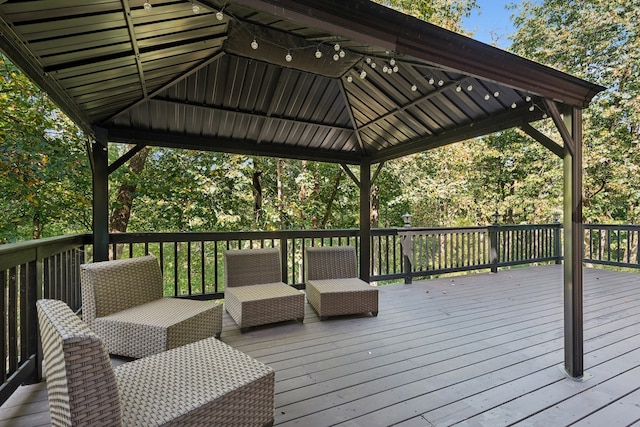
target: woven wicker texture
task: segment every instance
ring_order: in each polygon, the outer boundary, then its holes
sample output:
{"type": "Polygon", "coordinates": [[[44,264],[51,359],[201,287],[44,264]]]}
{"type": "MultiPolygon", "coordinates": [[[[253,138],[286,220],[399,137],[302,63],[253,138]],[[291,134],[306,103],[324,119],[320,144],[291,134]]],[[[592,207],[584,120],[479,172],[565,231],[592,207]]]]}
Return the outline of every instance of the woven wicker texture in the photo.
{"type": "Polygon", "coordinates": [[[227,311],[238,325],[243,328],[294,319],[300,321],[304,319],[304,294],[292,287],[281,282],[237,287],[225,289],[225,306],[227,311]]]}
{"type": "Polygon", "coordinates": [[[218,426],[260,426],[272,422],[274,415],[274,373],[271,368],[215,339],[211,338],[116,367],[117,380],[120,387],[123,409],[123,425],[183,425],[218,426]]]}
{"type": "Polygon", "coordinates": [[[215,302],[191,300],[175,298],[163,298],[162,277],[157,259],[151,255],[148,256],[81,265],[81,278],[83,309],[83,318],[94,332],[102,338],[110,353],[128,357],[139,358],[170,349],[208,337],[219,335],[222,329],[222,304],[215,302]]]}
{"type": "Polygon", "coordinates": [[[190,425],[197,426],[257,426],[272,425],[274,414],[274,371],[262,363],[214,338],[206,339],[113,368],[105,349],[99,338],[61,301],[39,300],[38,307],[46,368],[48,373],[47,381],[53,425],[130,426],[190,425]]]}
{"type": "Polygon", "coordinates": [[[330,247],[305,247],[305,254],[306,259],[305,270],[305,274],[306,280],[348,278],[357,277],[357,261],[355,248],[351,246],[334,246],[330,247]]]}
{"type": "Polygon", "coordinates": [[[356,277],[357,264],[355,247],[347,246],[337,247],[305,247],[306,265],[306,290],[307,300],[321,318],[330,316],[354,314],[370,312],[376,317],[378,313],[378,289],[372,286],[356,277]]]}
{"type": "Polygon", "coordinates": [[[225,267],[225,308],[237,324],[243,329],[248,327],[295,319],[302,322],[304,315],[304,297],[302,293],[281,281],[281,272],[280,251],[276,249],[250,249],[248,250],[229,250],[224,253],[225,267]]]}
{"type": "Polygon", "coordinates": [[[329,316],[353,314],[371,312],[375,317],[378,312],[378,289],[357,278],[343,278],[341,279],[311,280],[306,282],[306,292],[308,301],[321,318],[329,316]]]}
{"type": "Polygon", "coordinates": [[[55,300],[38,300],[37,305],[39,326],[47,378],[47,386],[52,426],[70,426],[74,425],[99,426],[121,426],[121,414],[120,399],[115,375],[106,349],[101,341],[71,310],[64,302],[55,300]]]}
{"type": "Polygon", "coordinates": [[[225,282],[225,288],[278,282],[282,282],[282,275],[280,255],[280,250],[276,248],[262,249],[227,250],[224,254],[225,282]]]}
{"type": "Polygon", "coordinates": [[[157,353],[209,337],[219,335],[222,329],[222,304],[210,301],[202,301],[173,298],[164,298],[100,318],[95,319],[94,329],[97,334],[102,337],[110,353],[138,358],[157,353]]]}
{"type": "Polygon", "coordinates": [[[93,322],[96,317],[101,317],[152,301],[163,298],[162,277],[157,260],[152,255],[148,256],[117,260],[99,262],[81,265],[81,278],[83,313],[83,319],[93,330],[93,322]]]}

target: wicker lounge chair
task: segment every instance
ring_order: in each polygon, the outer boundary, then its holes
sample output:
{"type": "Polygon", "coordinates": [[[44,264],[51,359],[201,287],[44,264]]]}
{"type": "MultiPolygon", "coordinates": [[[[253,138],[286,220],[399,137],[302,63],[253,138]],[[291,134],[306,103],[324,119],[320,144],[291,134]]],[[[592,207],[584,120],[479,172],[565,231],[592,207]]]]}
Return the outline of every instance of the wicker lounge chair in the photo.
{"type": "Polygon", "coordinates": [[[225,268],[225,307],[227,311],[244,332],[249,327],[295,319],[301,323],[304,318],[304,294],[292,287],[282,282],[280,251],[274,248],[268,249],[229,250],[224,253],[225,268]]]}
{"type": "Polygon", "coordinates": [[[113,368],[103,341],[78,318],[64,302],[56,300],[38,300],[37,307],[51,416],[52,426],[162,426],[166,425],[237,426],[272,426],[274,417],[274,371],[262,363],[214,338],[209,338],[181,347],[127,363],[113,368]]]}
{"type": "Polygon", "coordinates": [[[349,246],[335,246],[333,247],[305,247],[306,265],[306,293],[308,301],[318,314],[321,320],[329,316],[354,314],[371,312],[374,317],[378,315],[378,289],[356,277],[357,264],[355,247],[349,246]]]}
{"type": "Polygon", "coordinates": [[[110,353],[123,356],[138,358],[153,354],[213,336],[219,336],[222,329],[222,304],[210,301],[201,301],[177,298],[164,298],[162,276],[157,259],[151,255],[141,257],[85,264],[81,265],[81,281],[83,310],[83,319],[94,332],[103,339],[110,353]]]}

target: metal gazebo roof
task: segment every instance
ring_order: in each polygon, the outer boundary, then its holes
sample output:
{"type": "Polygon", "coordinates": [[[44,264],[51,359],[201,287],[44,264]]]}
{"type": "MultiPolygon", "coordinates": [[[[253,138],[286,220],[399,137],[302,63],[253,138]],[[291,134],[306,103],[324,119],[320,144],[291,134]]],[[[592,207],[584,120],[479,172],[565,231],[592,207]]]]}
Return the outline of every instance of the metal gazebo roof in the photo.
{"type": "MultiPolygon", "coordinates": [[[[360,277],[368,281],[371,250],[370,211],[371,164],[517,126],[564,159],[564,251],[565,371],[573,377],[583,378],[582,237],[582,110],[604,88],[364,0],[150,0],[0,0],[0,48],[79,125],[95,138],[90,154],[93,168],[94,260],[108,260],[108,173],[107,142],[123,142],[137,145],[128,154],[148,145],[314,160],[360,165],[360,277]],[[565,145],[560,145],[528,124],[547,116],[552,118],[565,145]]],[[[126,155],[114,164],[121,165],[130,156],[126,155]]]]}
{"type": "Polygon", "coordinates": [[[363,158],[374,163],[538,120],[547,113],[543,97],[573,107],[585,108],[600,87],[365,0],[265,0],[209,1],[149,0],[150,9],[144,7],[145,0],[36,0],[26,1],[0,0],[0,46],[74,121],[91,134],[97,127],[105,130],[110,141],[359,164],[363,158]]]}

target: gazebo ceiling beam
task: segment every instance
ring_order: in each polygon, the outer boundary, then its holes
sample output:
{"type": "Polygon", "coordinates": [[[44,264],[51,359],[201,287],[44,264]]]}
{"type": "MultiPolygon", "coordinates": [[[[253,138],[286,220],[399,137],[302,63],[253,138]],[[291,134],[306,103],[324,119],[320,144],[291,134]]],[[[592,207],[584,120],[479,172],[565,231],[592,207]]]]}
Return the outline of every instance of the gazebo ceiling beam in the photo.
{"type": "MultiPolygon", "coordinates": [[[[186,149],[205,151],[223,152],[233,154],[287,158],[301,160],[310,160],[309,151],[303,147],[263,144],[241,140],[226,138],[218,138],[160,132],[152,132],[114,128],[108,128],[109,142],[150,145],[169,148],[186,149]]],[[[348,153],[340,151],[318,150],[311,160],[332,163],[360,164],[361,157],[358,153],[352,152],[348,153]]]]}

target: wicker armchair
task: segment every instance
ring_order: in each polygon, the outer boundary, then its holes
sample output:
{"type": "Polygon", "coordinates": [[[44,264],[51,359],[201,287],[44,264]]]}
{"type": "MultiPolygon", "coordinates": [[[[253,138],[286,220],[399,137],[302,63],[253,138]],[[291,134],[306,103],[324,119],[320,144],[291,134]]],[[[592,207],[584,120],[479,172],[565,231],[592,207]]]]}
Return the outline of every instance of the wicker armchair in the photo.
{"type": "Polygon", "coordinates": [[[211,426],[272,426],[274,417],[274,371],[262,363],[214,338],[209,338],[181,347],[127,363],[113,368],[103,341],[60,300],[38,300],[37,305],[39,326],[45,365],[52,426],[177,426],[192,425],[211,426]]]}
{"type": "Polygon", "coordinates": [[[331,247],[305,247],[306,291],[307,299],[322,320],[329,316],[345,315],[371,312],[374,317],[378,315],[378,289],[357,278],[357,263],[355,247],[349,246],[333,246],[331,247]]]}
{"type": "Polygon", "coordinates": [[[141,257],[101,262],[81,265],[81,281],[83,310],[83,319],[94,332],[103,339],[110,353],[123,356],[138,358],[157,353],[206,338],[220,335],[222,328],[222,304],[215,302],[163,297],[163,287],[162,276],[157,259],[151,255],[141,257]]]}
{"type": "Polygon", "coordinates": [[[274,248],[270,249],[229,250],[224,253],[225,271],[225,307],[227,311],[244,332],[249,327],[295,319],[301,323],[304,318],[304,294],[292,287],[282,282],[280,251],[274,248]]]}

